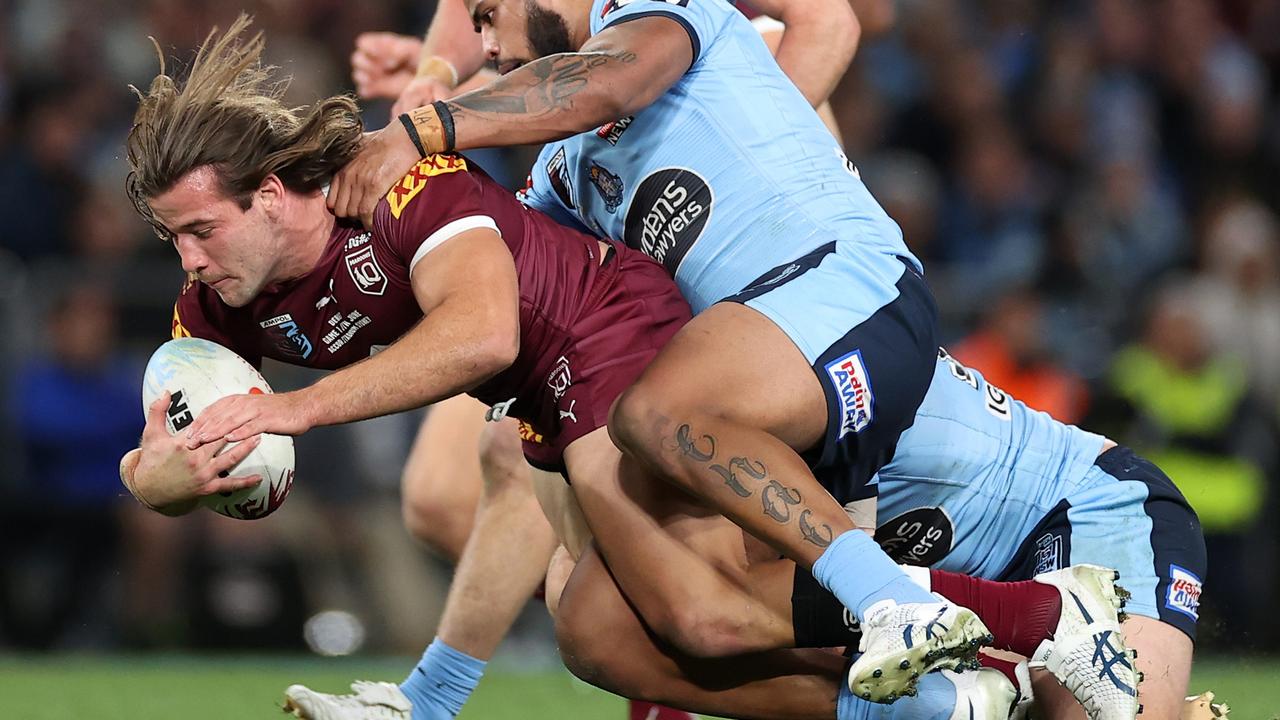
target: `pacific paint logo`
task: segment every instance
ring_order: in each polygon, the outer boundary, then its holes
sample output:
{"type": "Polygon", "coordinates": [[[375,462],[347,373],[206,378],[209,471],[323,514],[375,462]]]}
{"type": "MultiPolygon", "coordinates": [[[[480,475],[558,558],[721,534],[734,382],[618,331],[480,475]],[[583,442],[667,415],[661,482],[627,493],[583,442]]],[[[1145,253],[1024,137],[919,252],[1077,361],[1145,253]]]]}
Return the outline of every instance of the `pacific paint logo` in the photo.
{"type": "Polygon", "coordinates": [[[851,432],[860,432],[872,422],[874,409],[874,395],[861,356],[860,350],[855,350],[827,364],[825,368],[831,379],[839,401],[839,412],[841,419],[841,424],[837,439],[841,438],[851,432]]]}
{"type": "Polygon", "coordinates": [[[186,329],[181,320],[178,309],[177,303],[175,302],[171,327],[171,335],[172,339],[192,337],[190,331],[186,329]]]}
{"type": "Polygon", "coordinates": [[[1166,607],[1198,620],[1198,610],[1202,588],[1202,583],[1199,577],[1190,571],[1175,564],[1170,564],[1170,575],[1171,581],[1167,592],[1166,607]]]}
{"type": "Polygon", "coordinates": [[[467,170],[466,160],[461,155],[452,155],[432,154],[421,160],[392,188],[386,197],[393,217],[399,219],[406,206],[425,186],[430,177],[467,170]]]}

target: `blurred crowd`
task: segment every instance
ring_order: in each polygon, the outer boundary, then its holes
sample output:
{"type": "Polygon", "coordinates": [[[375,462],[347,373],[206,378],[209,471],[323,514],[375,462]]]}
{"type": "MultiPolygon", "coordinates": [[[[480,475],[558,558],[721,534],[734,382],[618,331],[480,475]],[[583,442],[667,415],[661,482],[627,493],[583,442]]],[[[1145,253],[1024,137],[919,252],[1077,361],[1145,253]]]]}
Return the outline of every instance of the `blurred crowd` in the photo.
{"type": "MultiPolygon", "coordinates": [[[[1028,404],[1133,446],[1166,469],[1199,512],[1211,551],[1202,620],[1202,646],[1280,652],[1280,627],[1266,610],[1280,588],[1280,531],[1274,521],[1280,490],[1280,152],[1280,0],[897,0],[890,29],[867,38],[831,101],[848,154],[922,259],[942,310],[943,335],[952,353],[1028,404]]],[[[431,635],[443,574],[399,529],[395,486],[416,421],[412,416],[302,438],[295,495],[277,517],[257,523],[223,522],[207,513],[175,521],[142,512],[119,486],[115,462],[136,440],[142,421],[138,389],[145,357],[168,336],[172,300],[183,279],[175,254],[137,220],[123,192],[122,144],[135,106],[129,85],[145,86],[157,69],[154,35],[173,69],[182,65],[212,25],[227,24],[239,8],[204,0],[0,0],[0,407],[0,541],[0,647],[295,647],[308,617],[334,607],[362,619],[373,648],[412,649],[431,635]]],[[[289,98],[298,104],[351,88],[347,59],[361,30],[423,31],[432,3],[410,1],[275,0],[244,5],[267,35],[269,59],[294,74],[289,98]]],[[[486,157],[500,177],[523,178],[527,152],[486,157]]],[[[311,377],[273,366],[268,377],[285,389],[311,377]]],[[[386,123],[389,102],[366,103],[369,127],[386,123]]]]}

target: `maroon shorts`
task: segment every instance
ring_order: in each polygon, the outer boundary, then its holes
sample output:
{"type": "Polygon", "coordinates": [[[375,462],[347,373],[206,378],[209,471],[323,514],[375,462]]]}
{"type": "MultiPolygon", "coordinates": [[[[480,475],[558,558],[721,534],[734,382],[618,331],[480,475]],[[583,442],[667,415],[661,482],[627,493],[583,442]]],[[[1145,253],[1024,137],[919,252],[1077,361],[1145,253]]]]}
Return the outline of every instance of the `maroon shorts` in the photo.
{"type": "Polygon", "coordinates": [[[563,392],[555,402],[558,412],[557,427],[543,429],[521,422],[521,434],[526,458],[535,468],[564,473],[563,452],[571,443],[593,431],[606,426],[611,406],[621,393],[632,384],[665,344],[691,317],[691,311],[664,267],[641,253],[624,248],[616,248],[616,253],[607,260],[598,279],[600,291],[595,293],[589,308],[570,329],[572,341],[562,357],[565,383],[560,386],[563,392]]]}

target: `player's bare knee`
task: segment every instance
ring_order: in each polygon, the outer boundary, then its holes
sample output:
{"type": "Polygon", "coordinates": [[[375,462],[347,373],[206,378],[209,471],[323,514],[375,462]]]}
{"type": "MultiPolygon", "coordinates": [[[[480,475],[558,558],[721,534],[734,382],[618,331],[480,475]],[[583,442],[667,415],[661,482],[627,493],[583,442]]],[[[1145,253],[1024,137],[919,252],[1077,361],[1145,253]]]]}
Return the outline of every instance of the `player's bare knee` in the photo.
{"type": "Polygon", "coordinates": [[[611,408],[608,426],[610,435],[616,445],[633,456],[645,458],[650,454],[650,448],[657,448],[662,435],[671,418],[679,415],[679,409],[673,406],[669,394],[661,392],[654,384],[643,381],[632,386],[622,393],[611,408]]]}
{"type": "Polygon", "coordinates": [[[405,527],[412,537],[444,556],[453,559],[458,557],[469,533],[474,508],[459,508],[446,499],[433,495],[417,494],[405,496],[401,503],[402,519],[405,527]]]}
{"type": "Polygon", "coordinates": [[[479,455],[487,494],[513,487],[512,482],[527,481],[528,472],[516,421],[512,419],[505,419],[496,423],[487,423],[479,438],[479,455]]]}

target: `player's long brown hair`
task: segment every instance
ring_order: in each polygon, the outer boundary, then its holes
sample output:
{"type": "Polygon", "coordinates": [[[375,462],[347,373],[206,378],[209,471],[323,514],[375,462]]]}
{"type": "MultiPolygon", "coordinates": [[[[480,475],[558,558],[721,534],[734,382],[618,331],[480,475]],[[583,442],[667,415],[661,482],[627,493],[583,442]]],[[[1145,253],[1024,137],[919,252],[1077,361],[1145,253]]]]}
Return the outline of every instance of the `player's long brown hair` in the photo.
{"type": "Polygon", "coordinates": [[[354,98],[335,95],[304,108],[286,108],[281,100],[289,79],[276,77],[277,68],[260,64],[265,40],[260,32],[243,41],[242,36],[252,21],[243,13],[220,38],[216,27],[205,39],[183,83],[165,73],[164,55],[156,44],[161,69],[145,93],[131,86],[140,101],[126,145],[130,171],[126,181],[127,192],[136,209],[164,239],[170,234],[157,223],[146,200],[170,190],[189,171],[207,165],[214,167],[224,192],[246,210],[251,206],[252,193],[269,174],[276,174],[287,188],[299,192],[314,192],[353,156],[362,135],[362,124],[354,98]]]}

